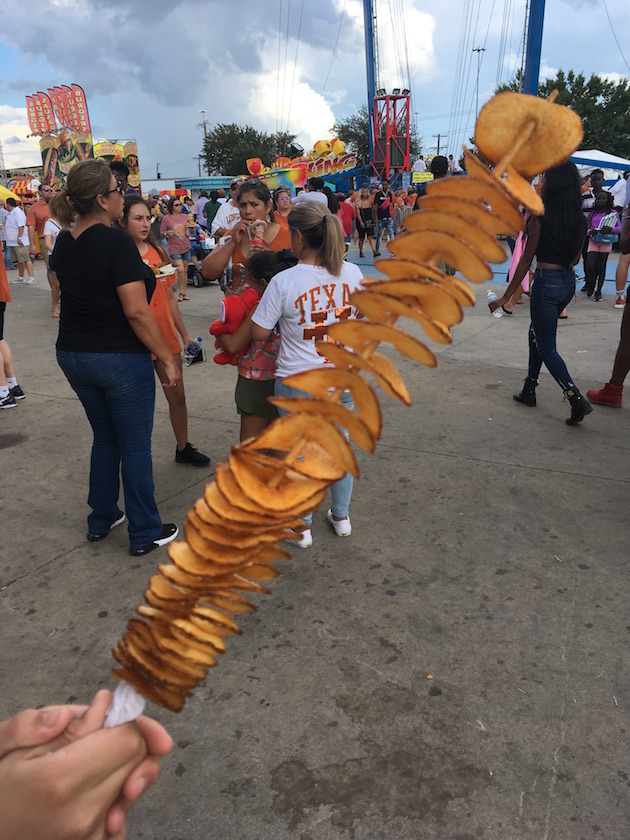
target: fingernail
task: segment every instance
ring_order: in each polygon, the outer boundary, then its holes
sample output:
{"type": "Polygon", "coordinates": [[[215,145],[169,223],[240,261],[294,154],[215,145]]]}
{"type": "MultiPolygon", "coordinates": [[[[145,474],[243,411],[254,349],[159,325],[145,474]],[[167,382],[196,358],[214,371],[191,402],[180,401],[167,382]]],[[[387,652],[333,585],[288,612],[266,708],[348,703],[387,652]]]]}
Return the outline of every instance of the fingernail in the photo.
{"type": "Polygon", "coordinates": [[[55,727],[58,722],[59,718],[60,711],[57,709],[48,709],[41,712],[40,717],[40,722],[43,728],[51,728],[55,727]]]}
{"type": "Polygon", "coordinates": [[[138,796],[139,796],[147,789],[148,785],[147,779],[143,778],[138,781],[138,796]]]}

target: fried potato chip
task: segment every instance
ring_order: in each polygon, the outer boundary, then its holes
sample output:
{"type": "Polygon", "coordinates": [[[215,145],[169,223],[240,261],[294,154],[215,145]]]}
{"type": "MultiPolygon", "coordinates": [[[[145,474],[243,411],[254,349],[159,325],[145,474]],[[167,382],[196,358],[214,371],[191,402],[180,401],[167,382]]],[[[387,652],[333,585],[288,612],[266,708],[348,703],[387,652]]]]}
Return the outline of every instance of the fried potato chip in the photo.
{"type": "MultiPolygon", "coordinates": [[[[294,470],[310,478],[332,482],[341,479],[346,473],[343,465],[332,458],[327,451],[323,449],[317,444],[304,438],[297,438],[296,450],[276,450],[278,457],[282,457],[283,461],[294,470]]],[[[261,455],[256,444],[256,448],[242,450],[245,456],[260,461],[261,455]]],[[[288,528],[279,539],[286,539],[288,528]]],[[[349,450],[350,448],[344,437],[344,443],[349,450]]],[[[299,522],[290,528],[299,527],[299,522]]]]}
{"type": "Polygon", "coordinates": [[[492,263],[504,262],[506,257],[504,249],[497,240],[495,234],[489,233],[475,221],[458,214],[448,214],[435,210],[424,209],[410,214],[405,218],[405,229],[411,232],[424,231],[438,231],[446,234],[451,237],[455,237],[465,243],[474,243],[475,252],[485,260],[492,263]]]}
{"type": "Polygon", "coordinates": [[[505,158],[521,175],[531,177],[567,160],[579,145],[583,137],[582,120],[576,112],[541,97],[505,91],[496,95],[485,104],[478,115],[475,128],[475,142],[482,156],[493,164],[498,164],[505,158]]]}
{"type": "Polygon", "coordinates": [[[474,293],[463,279],[451,276],[439,282],[440,287],[448,293],[463,307],[475,306],[476,301],[474,293]]]}
{"type": "Polygon", "coordinates": [[[267,581],[275,579],[280,576],[281,572],[273,566],[266,564],[262,564],[252,563],[245,567],[240,573],[243,576],[249,579],[260,581],[267,581]]]}
{"type": "Polygon", "coordinates": [[[230,483],[233,479],[226,465],[222,465],[223,478],[226,492],[222,494],[216,481],[205,485],[204,500],[210,509],[226,520],[234,522],[254,525],[258,524],[269,525],[269,513],[260,508],[261,513],[257,513],[258,507],[248,499],[252,509],[236,507],[232,502],[230,495],[230,483]]]}
{"type": "Polygon", "coordinates": [[[544,206],[540,197],[534,190],[529,182],[522,178],[516,170],[510,165],[506,168],[508,175],[506,179],[489,170],[471,151],[464,147],[464,154],[466,162],[466,167],[470,174],[494,185],[498,185],[509,197],[514,203],[523,205],[537,215],[541,215],[544,211],[544,206]]]}
{"type": "Polygon", "coordinates": [[[175,638],[167,631],[163,631],[163,625],[155,625],[151,624],[150,628],[156,642],[158,649],[176,656],[185,661],[202,666],[206,668],[215,667],[217,663],[215,652],[207,649],[201,649],[187,645],[187,643],[175,638]]]}
{"type": "Polygon", "coordinates": [[[353,346],[354,343],[367,342],[385,342],[393,344],[401,355],[419,362],[429,367],[435,367],[437,363],[435,356],[426,346],[416,339],[393,326],[376,323],[365,323],[355,320],[333,324],[329,327],[328,333],[332,339],[353,346]]]}
{"type": "Polygon", "coordinates": [[[206,540],[196,531],[188,520],[184,527],[186,541],[180,540],[169,544],[167,551],[168,555],[175,565],[191,574],[210,577],[225,574],[230,572],[247,560],[256,552],[256,548],[249,547],[241,549],[231,548],[206,540]]]}
{"type": "MultiPolygon", "coordinates": [[[[196,515],[205,522],[214,526],[238,535],[250,535],[278,530],[280,528],[292,528],[299,525],[300,519],[296,517],[284,519],[279,518],[270,520],[267,516],[264,522],[254,524],[243,522],[238,522],[226,519],[208,507],[203,497],[197,500],[193,506],[196,515]]],[[[260,448],[272,448],[264,446],[260,448]]]]}
{"type": "Polygon", "coordinates": [[[424,262],[431,259],[444,261],[458,270],[471,282],[483,282],[492,278],[493,274],[480,253],[468,242],[458,239],[444,231],[430,230],[426,230],[418,232],[403,234],[390,241],[387,246],[393,254],[408,259],[416,259],[424,262]]]}
{"type": "Polygon", "coordinates": [[[173,620],[169,626],[172,634],[177,638],[181,638],[182,633],[190,642],[199,644],[213,648],[219,653],[225,652],[226,648],[223,639],[210,629],[194,624],[189,620],[184,618],[178,618],[173,620]]]}
{"type": "Polygon", "coordinates": [[[168,580],[178,585],[186,585],[200,599],[205,599],[218,592],[222,592],[229,589],[234,588],[244,591],[266,594],[271,594],[270,590],[260,585],[242,578],[236,572],[211,578],[200,578],[183,571],[175,566],[160,564],[160,571],[168,580]]]}
{"type": "Polygon", "coordinates": [[[492,212],[498,215],[507,222],[518,229],[522,228],[522,218],[517,205],[505,191],[497,184],[470,176],[465,177],[445,178],[430,182],[427,186],[427,193],[431,196],[449,196],[471,201],[484,202],[492,208],[492,212]]]}
{"type": "Polygon", "coordinates": [[[514,199],[535,215],[544,215],[544,205],[541,197],[532,187],[530,183],[520,176],[516,169],[512,165],[508,164],[507,169],[507,178],[506,182],[508,190],[514,199]]]}
{"type": "Polygon", "coordinates": [[[400,401],[408,406],[412,403],[409,393],[400,374],[391,361],[384,356],[375,352],[366,358],[331,341],[317,341],[316,348],[320,354],[338,367],[357,368],[370,372],[375,378],[380,387],[391,397],[400,401]]]}
{"type": "Polygon", "coordinates": [[[116,679],[121,679],[127,682],[148,700],[159,706],[164,707],[171,711],[178,712],[182,709],[185,704],[186,696],[175,692],[170,692],[163,689],[159,689],[150,682],[139,675],[129,668],[124,667],[112,669],[112,676],[116,679]]]}
{"type": "Polygon", "coordinates": [[[405,298],[415,298],[428,317],[449,327],[462,321],[463,313],[460,305],[447,290],[447,286],[433,282],[417,280],[409,280],[383,281],[377,284],[372,284],[368,291],[398,298],[406,302],[405,298]]]}
{"type": "Polygon", "coordinates": [[[123,651],[127,658],[127,662],[133,663],[134,669],[150,678],[153,683],[175,691],[188,690],[195,685],[196,680],[186,675],[177,672],[173,670],[154,656],[148,651],[143,649],[142,645],[130,634],[126,633],[118,648],[123,651]]]}
{"type": "Polygon", "coordinates": [[[249,533],[240,533],[218,526],[211,525],[203,520],[196,512],[194,505],[188,514],[189,521],[201,536],[217,544],[231,548],[256,548],[266,543],[272,543],[284,538],[286,529],[280,526],[276,526],[272,529],[250,531],[249,533]]]}
{"type": "Polygon", "coordinates": [[[363,421],[357,414],[338,403],[333,403],[313,398],[283,398],[275,397],[269,398],[270,402],[290,413],[298,412],[305,414],[322,416],[347,430],[351,438],[362,448],[371,453],[375,451],[375,443],[367,427],[363,421]]]}
{"type": "Polygon", "coordinates": [[[248,503],[256,507],[256,511],[265,511],[269,522],[276,518],[282,519],[295,516],[309,512],[323,500],[326,490],[321,491],[320,495],[313,497],[312,504],[310,498],[285,510],[273,510],[258,505],[245,494],[237,482],[228,465],[224,463],[217,464],[215,475],[220,492],[232,502],[238,504],[239,507],[244,507],[248,503]]]}
{"type": "Polygon", "coordinates": [[[269,510],[280,511],[291,509],[294,505],[307,503],[328,486],[328,482],[308,478],[293,470],[286,470],[280,476],[277,467],[252,461],[239,449],[233,446],[229,455],[229,465],[235,480],[245,495],[252,499],[260,499],[263,506],[269,510]]]}
{"type": "MultiPolygon", "coordinates": [[[[426,195],[420,198],[420,211],[431,210],[443,213],[459,215],[476,223],[490,234],[495,235],[516,235],[522,226],[513,224],[492,212],[482,203],[446,195],[426,195]]],[[[404,218],[405,229],[410,230],[416,229],[416,223],[417,213],[413,212],[404,218]]]]}
{"type": "MultiPolygon", "coordinates": [[[[319,447],[326,452],[331,460],[344,474],[349,472],[356,477],[360,476],[354,452],[337,426],[322,417],[311,415],[290,414],[276,420],[253,440],[244,444],[243,449],[269,449],[281,451],[290,451],[297,440],[307,438],[311,447],[319,447]]],[[[307,446],[302,452],[304,459],[303,466],[299,461],[292,464],[293,469],[316,478],[324,478],[317,471],[316,463],[320,457],[317,449],[311,449],[307,446]]],[[[299,523],[287,522],[285,527],[292,528],[298,527],[299,523]]]]}
{"type": "MultiPolygon", "coordinates": [[[[380,259],[375,261],[374,266],[380,271],[385,274],[392,280],[400,280],[422,278],[428,278],[439,281],[448,276],[436,265],[409,260],[401,259],[393,259],[389,257],[380,259]]],[[[371,284],[383,282],[382,278],[368,278],[369,282],[362,282],[363,287],[371,291],[371,284]]]]}
{"type": "MultiPolygon", "coordinates": [[[[221,636],[238,635],[242,634],[242,630],[232,618],[221,611],[207,606],[196,606],[193,610],[189,612],[189,617],[205,623],[207,627],[213,628],[212,632],[221,636]]],[[[268,566],[266,568],[272,569],[278,576],[280,573],[272,567],[268,566]]]]}
{"type": "Polygon", "coordinates": [[[169,582],[161,574],[157,573],[150,577],[148,589],[151,593],[162,601],[179,603],[194,600],[188,591],[169,582]]]}
{"type": "Polygon", "coordinates": [[[219,590],[211,594],[207,593],[202,596],[200,600],[207,604],[212,605],[232,614],[237,615],[247,612],[255,612],[257,608],[242,596],[235,592],[228,590],[219,590]]]}
{"type": "Polygon", "coordinates": [[[302,390],[320,399],[330,399],[330,391],[334,388],[340,393],[345,390],[350,391],[356,409],[375,440],[380,437],[382,426],[382,416],[378,400],[369,385],[359,374],[334,368],[320,367],[286,377],[284,383],[289,386],[302,390]]]}
{"type": "Polygon", "coordinates": [[[198,682],[205,678],[207,667],[201,664],[176,655],[169,651],[159,649],[148,625],[139,619],[130,619],[127,626],[127,632],[135,636],[146,649],[172,669],[189,677],[198,682]]]}
{"type": "Polygon", "coordinates": [[[405,299],[413,302],[411,306],[395,297],[365,290],[353,293],[350,298],[350,302],[369,319],[376,320],[383,316],[394,315],[398,317],[406,317],[416,321],[422,326],[429,338],[438,343],[443,344],[451,343],[452,339],[449,329],[443,324],[428,317],[424,311],[419,307],[417,299],[413,298],[405,299]]]}

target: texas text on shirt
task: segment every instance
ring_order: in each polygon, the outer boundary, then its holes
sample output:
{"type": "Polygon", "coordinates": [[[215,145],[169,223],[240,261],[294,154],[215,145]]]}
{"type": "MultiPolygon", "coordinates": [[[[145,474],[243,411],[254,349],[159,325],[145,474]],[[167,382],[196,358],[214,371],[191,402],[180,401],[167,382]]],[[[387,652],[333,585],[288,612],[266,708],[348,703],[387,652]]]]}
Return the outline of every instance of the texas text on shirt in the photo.
{"type": "Polygon", "coordinates": [[[271,280],[253,317],[253,322],[266,329],[272,329],[278,322],[282,338],[276,374],[278,378],[284,378],[298,372],[323,365],[325,361],[315,348],[315,341],[326,338],[327,326],[357,314],[350,303],[351,293],[360,288],[363,277],[358,267],[350,263],[344,263],[340,275],[336,278],[321,267],[301,264],[282,272],[271,280]]]}

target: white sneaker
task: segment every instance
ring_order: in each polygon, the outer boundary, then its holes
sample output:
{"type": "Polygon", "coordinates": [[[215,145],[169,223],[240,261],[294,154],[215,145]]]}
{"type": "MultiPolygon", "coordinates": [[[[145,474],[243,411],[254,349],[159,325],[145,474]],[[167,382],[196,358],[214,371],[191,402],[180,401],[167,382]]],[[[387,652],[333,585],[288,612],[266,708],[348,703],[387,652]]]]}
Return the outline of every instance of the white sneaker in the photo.
{"type": "Polygon", "coordinates": [[[334,520],[331,509],[328,509],[326,516],[327,520],[334,530],[338,537],[346,537],[351,535],[352,529],[349,517],[339,520],[334,520]]]}
{"type": "Polygon", "coordinates": [[[24,284],[24,278],[17,277],[13,279],[9,279],[9,283],[14,284],[24,284]]]}
{"type": "Polygon", "coordinates": [[[307,529],[298,534],[296,531],[296,539],[289,539],[285,541],[299,548],[304,549],[311,547],[313,543],[312,531],[309,529],[307,529]]]}
{"type": "Polygon", "coordinates": [[[31,285],[35,284],[36,281],[35,281],[34,277],[29,277],[25,282],[26,285],[31,285]]]}

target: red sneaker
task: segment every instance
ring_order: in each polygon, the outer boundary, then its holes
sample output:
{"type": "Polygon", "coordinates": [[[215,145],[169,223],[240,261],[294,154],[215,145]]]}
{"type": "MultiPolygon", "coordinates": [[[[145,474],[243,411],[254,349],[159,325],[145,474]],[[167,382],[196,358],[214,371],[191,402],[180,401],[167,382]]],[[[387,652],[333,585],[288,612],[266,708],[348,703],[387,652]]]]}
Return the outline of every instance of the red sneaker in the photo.
{"type": "Polygon", "coordinates": [[[596,404],[612,407],[621,407],[622,403],[622,398],[623,386],[617,386],[607,382],[602,389],[597,390],[593,389],[588,391],[586,395],[589,401],[596,404]]]}

